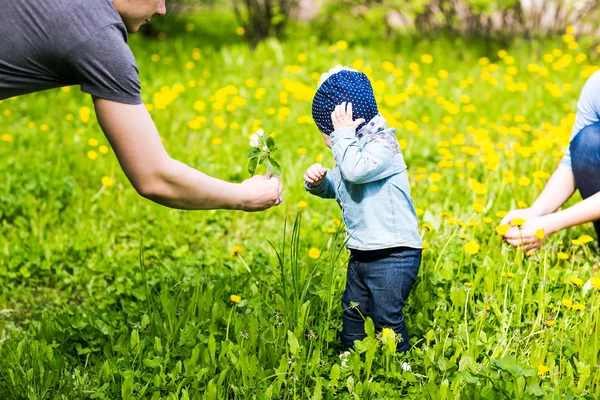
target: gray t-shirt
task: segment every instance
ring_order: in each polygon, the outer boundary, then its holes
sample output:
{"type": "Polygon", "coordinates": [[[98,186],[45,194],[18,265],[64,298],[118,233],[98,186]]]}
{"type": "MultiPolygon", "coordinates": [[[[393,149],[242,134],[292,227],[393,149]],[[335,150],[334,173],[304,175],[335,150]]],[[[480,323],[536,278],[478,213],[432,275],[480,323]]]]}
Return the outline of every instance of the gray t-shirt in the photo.
{"type": "Polygon", "coordinates": [[[139,74],[135,59],[127,43],[127,31],[120,16],[114,7],[112,0],[3,0],[0,15],[0,99],[53,88],[79,84],[83,92],[102,98],[128,104],[141,104],[139,74]]]}

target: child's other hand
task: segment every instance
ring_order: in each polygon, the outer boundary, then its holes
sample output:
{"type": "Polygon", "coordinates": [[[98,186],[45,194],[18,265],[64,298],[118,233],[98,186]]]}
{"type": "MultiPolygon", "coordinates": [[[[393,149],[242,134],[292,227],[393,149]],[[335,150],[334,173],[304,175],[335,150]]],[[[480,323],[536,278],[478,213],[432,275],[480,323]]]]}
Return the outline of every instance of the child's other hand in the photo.
{"type": "Polygon", "coordinates": [[[323,181],[326,175],[327,170],[320,165],[322,164],[316,163],[309,167],[306,171],[304,176],[304,180],[313,188],[319,186],[323,181]]]}
{"type": "Polygon", "coordinates": [[[354,121],[353,118],[352,103],[343,102],[342,104],[335,107],[334,111],[331,115],[334,128],[334,130],[350,127],[356,129],[360,125],[366,121],[362,117],[354,121]]]}

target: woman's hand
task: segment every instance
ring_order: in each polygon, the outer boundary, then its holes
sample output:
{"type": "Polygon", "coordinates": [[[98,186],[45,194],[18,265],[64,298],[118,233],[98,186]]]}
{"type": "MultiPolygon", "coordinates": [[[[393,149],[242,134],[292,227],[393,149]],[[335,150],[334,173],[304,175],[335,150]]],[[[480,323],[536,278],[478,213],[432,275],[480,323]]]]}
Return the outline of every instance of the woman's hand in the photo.
{"type": "MultiPolygon", "coordinates": [[[[511,227],[508,232],[504,235],[504,239],[510,244],[516,247],[521,247],[528,253],[532,253],[539,250],[544,240],[551,235],[559,230],[555,223],[555,216],[552,214],[539,217],[531,217],[528,219],[522,216],[517,216],[513,218],[522,218],[527,221],[519,227],[515,226],[511,227]]],[[[514,210],[518,212],[523,210],[514,210]]],[[[529,214],[520,214],[523,215],[531,215],[529,214]]]]}
{"type": "Polygon", "coordinates": [[[500,224],[503,225],[508,224],[512,226],[514,225],[511,222],[513,219],[520,218],[526,221],[541,216],[541,213],[531,207],[529,208],[519,209],[508,212],[502,219],[500,224]]]}

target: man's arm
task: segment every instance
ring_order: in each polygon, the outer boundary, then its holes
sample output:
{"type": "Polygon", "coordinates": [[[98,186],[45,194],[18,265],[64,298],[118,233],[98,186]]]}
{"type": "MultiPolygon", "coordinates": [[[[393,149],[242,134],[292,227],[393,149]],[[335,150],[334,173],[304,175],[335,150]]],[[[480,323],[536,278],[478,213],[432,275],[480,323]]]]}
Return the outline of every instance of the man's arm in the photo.
{"type": "Polygon", "coordinates": [[[230,183],[206,175],[170,157],[164,148],[154,123],[144,105],[130,105],[94,97],[94,104],[98,121],[115,152],[120,164],[129,180],[140,195],[162,205],[174,208],[195,210],[208,209],[234,209],[248,211],[259,211],[280,204],[282,188],[278,177],[269,175],[253,177],[239,184],[230,183]]]}

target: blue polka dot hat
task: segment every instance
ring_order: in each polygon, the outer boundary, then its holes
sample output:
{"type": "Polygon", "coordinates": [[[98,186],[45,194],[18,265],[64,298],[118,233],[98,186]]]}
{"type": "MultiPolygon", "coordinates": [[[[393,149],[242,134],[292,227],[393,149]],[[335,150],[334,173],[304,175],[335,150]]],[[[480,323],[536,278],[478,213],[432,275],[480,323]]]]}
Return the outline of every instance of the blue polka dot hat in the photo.
{"type": "MultiPolygon", "coordinates": [[[[314,97],[312,104],[312,116],[318,127],[325,134],[330,135],[334,130],[331,115],[337,105],[339,105],[343,102],[348,102],[352,103],[353,115],[354,120],[362,118],[366,121],[371,121],[374,117],[378,115],[378,109],[371,84],[368,78],[364,73],[350,70],[341,70],[328,77],[319,87],[314,97]]],[[[358,132],[368,122],[366,122],[357,127],[358,132]]]]}

